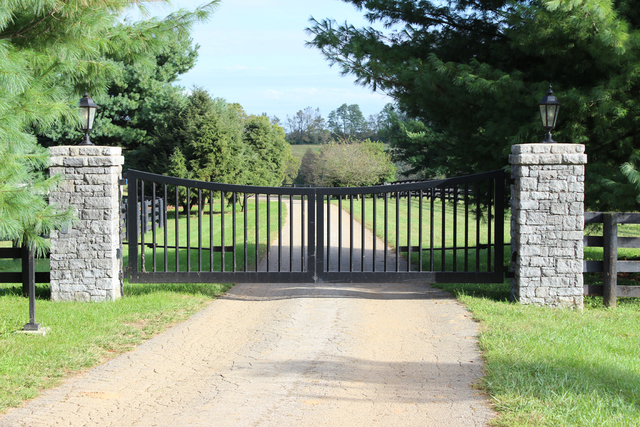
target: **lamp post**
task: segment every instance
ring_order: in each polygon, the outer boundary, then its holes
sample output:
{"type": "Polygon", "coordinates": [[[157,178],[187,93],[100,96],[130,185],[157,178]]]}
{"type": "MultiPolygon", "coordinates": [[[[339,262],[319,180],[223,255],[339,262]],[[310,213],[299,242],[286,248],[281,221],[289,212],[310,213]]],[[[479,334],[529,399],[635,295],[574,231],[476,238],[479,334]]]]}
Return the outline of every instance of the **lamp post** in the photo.
{"type": "Polygon", "coordinates": [[[81,112],[82,118],[81,129],[85,132],[85,136],[83,141],[78,145],[94,145],[90,140],[89,136],[89,132],[92,130],[95,118],[95,114],[98,107],[93,101],[91,97],[85,92],[84,96],[80,99],[79,106],[81,112]]]}
{"type": "Polygon", "coordinates": [[[557,143],[552,139],[551,130],[555,128],[558,116],[558,114],[561,104],[553,93],[551,86],[549,84],[549,89],[543,99],[538,103],[543,127],[547,133],[545,139],[541,143],[557,143]]]}

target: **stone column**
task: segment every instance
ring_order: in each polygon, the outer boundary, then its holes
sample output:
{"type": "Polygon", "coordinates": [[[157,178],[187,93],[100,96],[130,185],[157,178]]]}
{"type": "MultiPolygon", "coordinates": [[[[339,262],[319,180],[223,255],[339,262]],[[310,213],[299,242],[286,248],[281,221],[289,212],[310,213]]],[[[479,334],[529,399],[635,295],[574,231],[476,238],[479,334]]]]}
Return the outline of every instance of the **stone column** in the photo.
{"type": "Polygon", "coordinates": [[[121,272],[120,223],[120,192],[119,183],[124,160],[119,147],[81,146],[59,146],[50,148],[51,161],[50,175],[59,174],[64,177],[56,192],[50,195],[50,202],[65,208],[71,205],[75,210],[78,221],[70,226],[68,232],[52,231],[50,256],[51,274],[51,298],[55,301],[110,301],[120,297],[122,284],[121,272]]]}
{"type": "Polygon", "coordinates": [[[512,279],[512,297],[524,304],[536,304],[557,307],[583,308],[583,274],[584,186],[585,166],[587,158],[584,145],[574,144],[535,144],[512,145],[512,153],[509,158],[513,177],[511,207],[512,211],[511,228],[512,266],[516,276],[512,279]]]}

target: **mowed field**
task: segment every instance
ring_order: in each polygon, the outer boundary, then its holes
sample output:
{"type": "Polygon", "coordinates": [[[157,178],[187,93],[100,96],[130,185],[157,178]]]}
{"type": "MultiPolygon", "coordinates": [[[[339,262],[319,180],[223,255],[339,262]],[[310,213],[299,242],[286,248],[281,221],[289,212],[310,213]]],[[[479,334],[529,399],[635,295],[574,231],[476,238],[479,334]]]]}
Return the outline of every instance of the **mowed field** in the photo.
{"type": "Polygon", "coordinates": [[[310,148],[315,152],[319,152],[322,146],[321,144],[300,144],[298,145],[291,145],[291,152],[293,156],[302,159],[306,151],[310,148]]]}

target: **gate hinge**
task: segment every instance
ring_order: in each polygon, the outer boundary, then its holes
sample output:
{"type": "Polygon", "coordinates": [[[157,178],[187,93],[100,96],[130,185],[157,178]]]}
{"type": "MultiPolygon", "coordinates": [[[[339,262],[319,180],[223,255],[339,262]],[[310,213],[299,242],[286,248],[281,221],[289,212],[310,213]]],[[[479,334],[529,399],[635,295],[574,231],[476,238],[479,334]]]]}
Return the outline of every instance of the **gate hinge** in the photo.
{"type": "Polygon", "coordinates": [[[515,276],[515,272],[513,271],[511,271],[510,266],[506,265],[502,267],[504,268],[503,269],[505,278],[514,278],[515,276]]]}

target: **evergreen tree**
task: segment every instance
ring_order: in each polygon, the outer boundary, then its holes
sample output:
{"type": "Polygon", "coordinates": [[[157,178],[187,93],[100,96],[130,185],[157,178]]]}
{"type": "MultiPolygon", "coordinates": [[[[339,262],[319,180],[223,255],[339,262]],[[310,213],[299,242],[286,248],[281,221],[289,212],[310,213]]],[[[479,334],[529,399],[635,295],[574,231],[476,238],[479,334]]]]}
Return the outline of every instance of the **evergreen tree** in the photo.
{"type": "MultiPolygon", "coordinates": [[[[626,181],[619,167],[636,157],[640,143],[640,78],[637,72],[640,62],[640,13],[635,1],[627,0],[581,0],[569,1],[547,0],[455,0],[447,2],[420,0],[345,0],[362,9],[370,21],[384,24],[389,30],[359,29],[330,20],[314,21],[308,31],[314,36],[311,44],[320,49],[329,61],[340,66],[343,73],[355,76],[357,82],[391,95],[408,116],[419,120],[433,132],[421,141],[423,159],[438,158],[445,162],[442,166],[448,175],[471,173],[505,167],[511,144],[538,142],[543,139],[537,105],[551,84],[563,105],[554,139],[561,142],[584,143],[589,160],[586,178],[588,208],[603,210],[615,209],[619,200],[605,196],[611,183],[622,185],[626,181]]],[[[405,153],[408,161],[415,155],[398,146],[399,153],[405,153]]]]}
{"type": "Polygon", "coordinates": [[[47,152],[37,144],[36,134],[44,135],[53,124],[60,121],[78,124],[79,120],[77,103],[85,89],[95,96],[106,93],[106,85],[121,73],[121,67],[107,56],[114,51],[132,61],[163,44],[168,32],[188,32],[190,26],[199,19],[205,18],[216,2],[194,12],[179,12],[162,21],[150,20],[138,23],[122,22],[119,15],[127,9],[139,5],[135,0],[114,0],[107,2],[98,0],[13,0],[0,6],[0,147],[0,239],[24,242],[41,254],[46,250],[46,241],[39,236],[71,220],[70,212],[61,212],[47,203],[47,195],[55,183],[55,179],[47,179],[43,171],[48,161],[47,152]]]}
{"type": "Polygon", "coordinates": [[[245,165],[247,176],[245,183],[249,185],[274,186],[280,186],[284,180],[287,164],[292,156],[289,143],[285,140],[284,130],[278,125],[271,123],[267,116],[252,116],[245,122],[244,141],[246,148],[246,158],[245,165]]]}

